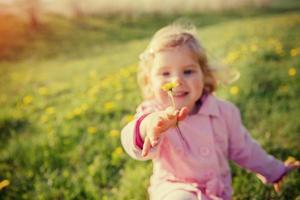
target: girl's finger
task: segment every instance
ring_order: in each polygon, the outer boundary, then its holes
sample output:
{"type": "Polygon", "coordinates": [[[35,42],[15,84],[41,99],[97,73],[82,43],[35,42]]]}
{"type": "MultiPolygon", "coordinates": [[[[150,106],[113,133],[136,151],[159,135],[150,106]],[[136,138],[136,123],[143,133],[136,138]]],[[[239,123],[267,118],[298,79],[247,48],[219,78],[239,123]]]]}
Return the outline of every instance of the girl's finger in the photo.
{"type": "Polygon", "coordinates": [[[274,189],[276,192],[276,193],[280,192],[280,189],[279,184],[275,183],[277,184],[274,184],[274,189]]]}
{"type": "Polygon", "coordinates": [[[168,120],[173,119],[175,118],[177,113],[176,114],[176,110],[172,107],[168,107],[165,111],[165,112],[166,119],[170,119],[168,120]]]}
{"type": "Polygon", "coordinates": [[[296,168],[300,168],[300,161],[298,159],[296,162],[295,160],[294,167],[296,168]]]}
{"type": "Polygon", "coordinates": [[[145,140],[143,146],[142,152],[142,156],[144,157],[147,156],[148,153],[151,147],[149,136],[148,138],[146,135],[145,140]]]}
{"type": "Polygon", "coordinates": [[[280,182],[274,184],[274,188],[277,193],[279,193],[281,191],[282,181],[278,181],[280,182]]]}
{"type": "Polygon", "coordinates": [[[157,126],[155,127],[162,127],[164,124],[164,119],[160,117],[159,118],[156,124],[157,126]]]}
{"type": "Polygon", "coordinates": [[[153,139],[152,146],[152,147],[156,146],[158,144],[159,140],[160,139],[155,139],[154,141],[153,139]]]}
{"type": "Polygon", "coordinates": [[[151,131],[151,133],[147,136],[149,140],[151,146],[149,147],[154,147],[156,144],[161,132],[161,127],[154,127],[151,131]]]}
{"type": "Polygon", "coordinates": [[[188,114],[188,108],[186,107],[182,107],[184,108],[181,108],[179,112],[177,117],[178,121],[180,121],[184,119],[188,114]]]}

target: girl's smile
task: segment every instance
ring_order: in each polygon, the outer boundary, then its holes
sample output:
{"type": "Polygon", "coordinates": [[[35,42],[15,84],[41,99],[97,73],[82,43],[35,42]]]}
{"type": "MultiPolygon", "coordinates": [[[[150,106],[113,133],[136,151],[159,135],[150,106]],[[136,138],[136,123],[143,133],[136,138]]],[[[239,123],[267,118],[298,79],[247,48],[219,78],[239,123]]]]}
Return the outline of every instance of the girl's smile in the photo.
{"type": "Polygon", "coordinates": [[[189,109],[190,113],[194,109],[196,101],[201,97],[204,85],[203,78],[203,74],[201,69],[196,59],[194,59],[190,51],[187,47],[183,46],[181,47],[159,51],[155,56],[152,69],[151,70],[150,81],[151,89],[154,94],[155,98],[159,100],[162,104],[166,106],[170,106],[169,98],[166,92],[161,89],[161,86],[169,82],[177,82],[179,85],[172,90],[172,94],[174,98],[177,110],[185,106],[189,109]]]}

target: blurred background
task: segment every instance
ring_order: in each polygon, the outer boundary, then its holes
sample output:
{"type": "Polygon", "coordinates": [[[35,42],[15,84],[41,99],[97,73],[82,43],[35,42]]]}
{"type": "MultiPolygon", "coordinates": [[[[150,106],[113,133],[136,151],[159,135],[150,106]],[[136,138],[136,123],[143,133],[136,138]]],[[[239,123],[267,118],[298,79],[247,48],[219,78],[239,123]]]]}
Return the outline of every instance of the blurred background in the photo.
{"type": "MultiPolygon", "coordinates": [[[[211,63],[225,65],[240,72],[240,79],[229,84],[220,84],[216,95],[233,102],[241,109],[243,121],[253,137],[261,144],[266,151],[279,159],[284,160],[291,156],[300,159],[300,131],[299,114],[300,80],[299,76],[300,64],[300,2],[296,0],[177,0],[170,1],[146,0],[135,1],[123,0],[108,1],[103,0],[0,0],[0,199],[136,199],[147,199],[147,190],[152,163],[135,161],[125,154],[120,143],[120,131],[125,124],[132,120],[136,107],[142,100],[136,80],[136,70],[138,63],[138,56],[144,49],[156,30],[177,20],[186,21],[195,25],[202,43],[206,49],[211,63]]],[[[281,193],[276,194],[271,186],[262,184],[255,176],[231,163],[233,176],[234,199],[300,199],[300,171],[292,172],[286,179],[281,193]]]]}

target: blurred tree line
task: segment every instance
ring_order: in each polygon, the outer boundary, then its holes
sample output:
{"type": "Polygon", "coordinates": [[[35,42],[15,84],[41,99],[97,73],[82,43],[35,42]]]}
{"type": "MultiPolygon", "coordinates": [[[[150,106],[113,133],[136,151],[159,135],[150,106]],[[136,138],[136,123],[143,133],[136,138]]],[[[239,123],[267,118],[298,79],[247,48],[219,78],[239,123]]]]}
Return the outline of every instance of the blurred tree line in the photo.
{"type": "Polygon", "coordinates": [[[110,1],[104,0],[63,0],[59,1],[51,0],[0,0],[0,14],[11,13],[24,16],[28,19],[30,29],[37,30],[42,23],[42,15],[46,13],[52,13],[72,17],[78,19],[86,15],[134,15],[144,13],[173,13],[194,11],[199,12],[210,10],[221,11],[221,10],[236,9],[243,7],[265,7],[269,6],[272,0],[184,0],[167,0],[162,2],[159,0],[143,0],[139,1],[121,0],[110,1]]]}

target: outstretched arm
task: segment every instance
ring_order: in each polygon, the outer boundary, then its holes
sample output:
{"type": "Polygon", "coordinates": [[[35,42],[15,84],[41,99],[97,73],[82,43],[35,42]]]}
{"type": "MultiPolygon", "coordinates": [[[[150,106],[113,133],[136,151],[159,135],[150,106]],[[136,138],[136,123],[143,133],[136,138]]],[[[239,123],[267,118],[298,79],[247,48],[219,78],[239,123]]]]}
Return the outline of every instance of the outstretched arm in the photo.
{"type": "Polygon", "coordinates": [[[276,192],[280,192],[282,185],[283,185],[284,177],[290,172],[297,169],[300,169],[300,161],[295,159],[296,158],[290,157],[284,162],[284,164],[286,167],[286,171],[279,179],[274,182],[273,186],[276,192]]]}
{"type": "Polygon", "coordinates": [[[141,115],[131,122],[124,127],[121,133],[121,141],[124,148],[127,153],[132,157],[139,160],[147,160],[153,158],[156,154],[158,148],[159,140],[163,132],[176,125],[177,121],[184,119],[187,114],[187,108],[182,108],[179,112],[170,107],[165,110],[161,111],[154,111],[150,113],[145,113],[141,115]]]}
{"type": "Polygon", "coordinates": [[[230,123],[229,128],[230,135],[229,136],[229,157],[239,165],[252,171],[258,173],[261,180],[265,183],[273,183],[281,177],[286,172],[286,168],[283,162],[280,161],[265,152],[261,147],[250,135],[247,130],[243,125],[241,119],[239,110],[233,105],[229,123],[230,123]]]}
{"type": "Polygon", "coordinates": [[[183,120],[187,115],[187,108],[185,107],[181,109],[179,110],[181,111],[176,110],[172,107],[168,107],[167,109],[159,112],[155,112],[150,114],[145,118],[141,124],[141,129],[140,127],[142,138],[144,139],[144,143],[143,147],[142,156],[146,156],[151,148],[156,146],[158,144],[161,134],[170,128],[175,126],[176,125],[178,121],[183,120]]]}

